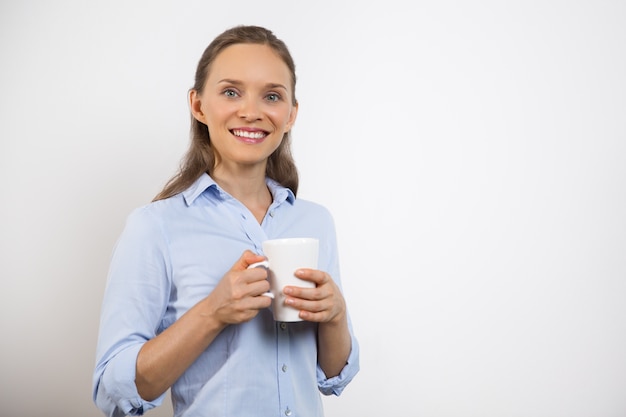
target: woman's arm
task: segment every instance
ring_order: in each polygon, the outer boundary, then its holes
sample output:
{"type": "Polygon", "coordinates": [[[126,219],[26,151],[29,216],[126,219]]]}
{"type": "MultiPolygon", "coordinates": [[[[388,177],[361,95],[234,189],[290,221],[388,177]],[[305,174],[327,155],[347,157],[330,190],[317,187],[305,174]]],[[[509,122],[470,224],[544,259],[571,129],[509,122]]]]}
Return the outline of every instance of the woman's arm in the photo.
{"type": "Polygon", "coordinates": [[[269,284],[266,279],[266,271],[258,268],[246,269],[251,264],[265,259],[247,250],[208,296],[193,307],[159,335],[145,343],[139,353],[136,364],[136,377],[135,382],[138,392],[143,399],[152,401],[168,389],[212,342],[226,326],[248,321],[255,317],[261,309],[269,307],[271,299],[259,295],[269,290],[269,284]]]}
{"type": "Polygon", "coordinates": [[[288,297],[284,302],[300,310],[300,317],[305,320],[319,322],[318,333],[318,363],[328,378],[338,375],[345,366],[351,351],[351,337],[348,326],[346,304],[343,296],[339,288],[328,274],[322,271],[310,269],[302,269],[295,272],[299,278],[317,283],[315,288],[310,289],[299,287],[285,287],[284,292],[288,297]]]}
{"type": "Polygon", "coordinates": [[[345,314],[340,318],[335,321],[320,323],[318,331],[318,361],[327,378],[337,376],[345,366],[351,350],[351,339],[345,314]]]}

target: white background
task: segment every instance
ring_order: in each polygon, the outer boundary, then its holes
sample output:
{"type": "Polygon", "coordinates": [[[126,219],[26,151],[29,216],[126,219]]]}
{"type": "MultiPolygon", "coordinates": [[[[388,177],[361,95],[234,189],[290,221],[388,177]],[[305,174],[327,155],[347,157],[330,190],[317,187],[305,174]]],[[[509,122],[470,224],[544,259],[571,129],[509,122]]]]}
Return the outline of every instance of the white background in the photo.
{"type": "MultiPolygon", "coordinates": [[[[3,0],[0,7],[0,408],[2,416],[99,416],[90,396],[100,304],[111,250],[131,209],[148,202],[174,172],[187,146],[189,118],[186,98],[200,54],[213,37],[235,24],[261,24],[273,30],[290,48],[297,64],[300,111],[294,134],[294,151],[301,175],[301,197],[325,204],[334,214],[338,229],[344,288],[362,350],[361,372],[341,397],[324,399],[328,416],[612,417],[626,414],[626,3],[619,1],[315,1],[33,1],[3,0]]],[[[170,416],[169,403],[148,416],[170,416]]]]}

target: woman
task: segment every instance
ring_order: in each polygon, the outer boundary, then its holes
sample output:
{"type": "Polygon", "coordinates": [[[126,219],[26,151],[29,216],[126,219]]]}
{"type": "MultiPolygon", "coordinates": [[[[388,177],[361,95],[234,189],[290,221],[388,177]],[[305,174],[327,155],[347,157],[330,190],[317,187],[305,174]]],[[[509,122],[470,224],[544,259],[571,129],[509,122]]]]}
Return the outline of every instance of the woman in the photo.
{"type": "Polygon", "coordinates": [[[295,66],[286,45],[265,28],[240,25],[221,34],[207,47],[198,65],[194,87],[189,92],[189,103],[192,116],[191,145],[179,172],[151,203],[132,212],[114,251],[103,302],[94,381],[94,401],[107,416],[139,415],[160,404],[170,387],[175,416],[323,416],[320,393],[339,395],[359,370],[359,354],[340,287],[336,239],[332,217],[324,207],[297,198],[298,176],[290,151],[290,132],[299,110],[295,95],[295,66]],[[285,237],[313,237],[320,240],[319,270],[305,269],[298,272],[299,278],[314,282],[315,288],[285,287],[286,303],[300,310],[301,322],[287,323],[275,322],[268,308],[272,299],[262,296],[269,288],[266,270],[246,267],[263,260],[261,244],[264,240],[285,237]]]}

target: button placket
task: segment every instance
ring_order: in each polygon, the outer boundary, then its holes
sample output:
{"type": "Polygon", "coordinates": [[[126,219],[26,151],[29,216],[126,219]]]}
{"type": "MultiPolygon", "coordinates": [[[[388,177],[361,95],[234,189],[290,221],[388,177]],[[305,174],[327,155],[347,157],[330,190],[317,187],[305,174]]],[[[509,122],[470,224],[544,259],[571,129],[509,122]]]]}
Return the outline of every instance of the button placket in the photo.
{"type": "Polygon", "coordinates": [[[280,396],[280,406],[285,416],[295,416],[295,412],[289,406],[294,403],[294,399],[293,384],[291,372],[288,372],[289,368],[290,349],[289,340],[290,336],[288,323],[284,322],[276,322],[277,335],[277,364],[278,380],[280,396]]]}
{"type": "Polygon", "coordinates": [[[267,237],[264,231],[255,218],[243,204],[233,198],[231,203],[236,206],[239,211],[239,221],[242,229],[250,241],[254,245],[254,249],[257,254],[263,254],[262,247],[262,242],[267,239],[267,237]]]}

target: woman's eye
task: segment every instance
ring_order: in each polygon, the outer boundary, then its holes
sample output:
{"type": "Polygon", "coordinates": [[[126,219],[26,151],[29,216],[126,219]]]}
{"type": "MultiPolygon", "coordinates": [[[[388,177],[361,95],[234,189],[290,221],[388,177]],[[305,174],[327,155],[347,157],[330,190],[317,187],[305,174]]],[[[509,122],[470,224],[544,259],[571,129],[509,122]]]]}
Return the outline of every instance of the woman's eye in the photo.
{"type": "Polygon", "coordinates": [[[230,89],[226,89],[223,93],[226,97],[233,98],[238,96],[237,92],[234,90],[230,89]]]}
{"type": "Polygon", "coordinates": [[[271,93],[266,96],[267,101],[276,102],[280,100],[280,95],[279,95],[275,93],[271,93]]]}

